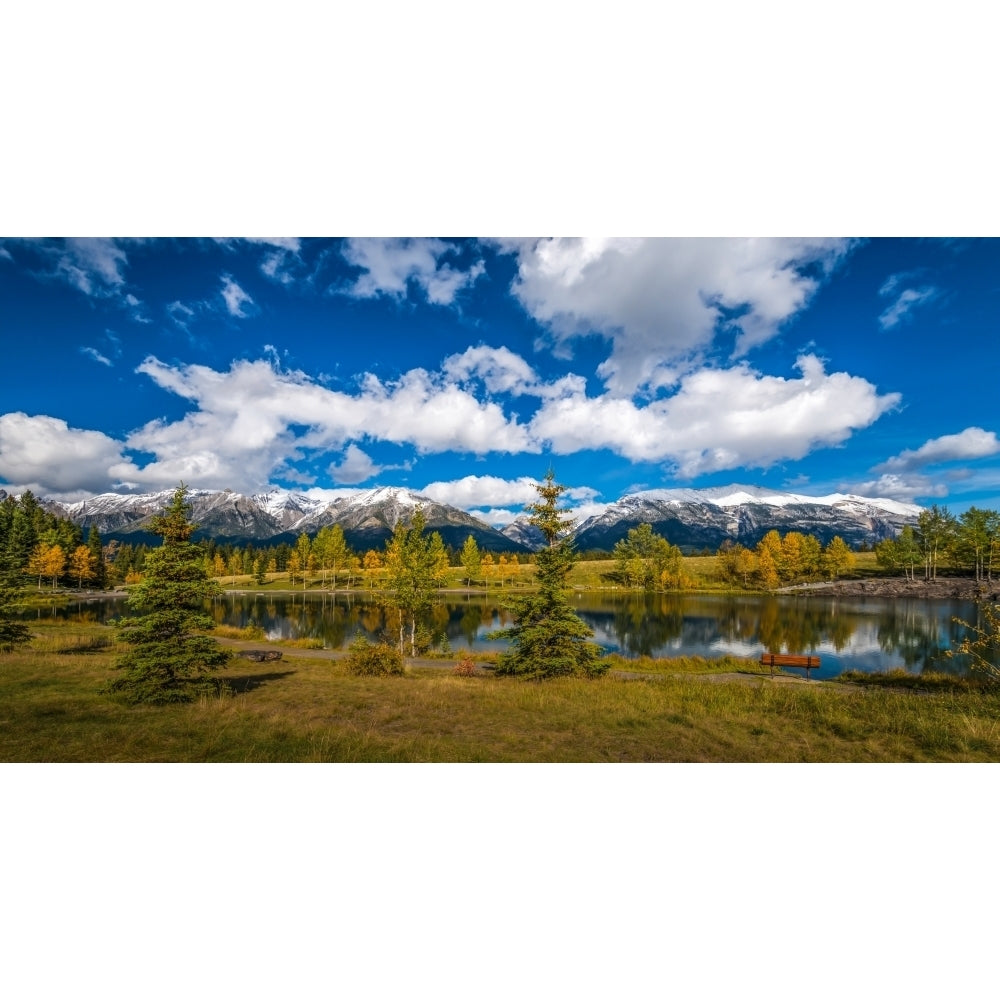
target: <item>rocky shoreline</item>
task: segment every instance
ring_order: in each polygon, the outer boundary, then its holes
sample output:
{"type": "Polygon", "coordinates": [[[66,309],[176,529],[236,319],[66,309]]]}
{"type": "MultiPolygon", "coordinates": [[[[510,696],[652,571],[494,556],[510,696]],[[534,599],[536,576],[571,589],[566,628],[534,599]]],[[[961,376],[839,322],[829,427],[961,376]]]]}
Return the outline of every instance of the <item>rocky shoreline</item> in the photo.
{"type": "Polygon", "coordinates": [[[984,600],[1000,603],[1000,580],[978,582],[970,578],[952,578],[940,577],[934,580],[911,580],[901,577],[861,580],[843,580],[821,584],[811,584],[801,588],[784,588],[784,593],[801,593],[821,595],[890,597],[895,598],[984,600]]]}

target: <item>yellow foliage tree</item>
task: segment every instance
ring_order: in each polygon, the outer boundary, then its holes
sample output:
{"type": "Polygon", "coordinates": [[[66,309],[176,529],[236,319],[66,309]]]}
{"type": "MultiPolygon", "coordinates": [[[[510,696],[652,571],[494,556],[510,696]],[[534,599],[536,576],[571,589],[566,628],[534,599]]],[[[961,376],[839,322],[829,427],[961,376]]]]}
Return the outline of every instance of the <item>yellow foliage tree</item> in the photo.
{"type": "Polygon", "coordinates": [[[39,542],[32,551],[28,563],[27,570],[33,575],[38,575],[40,588],[42,577],[51,577],[53,590],[55,588],[58,576],[64,572],[66,564],[65,552],[60,545],[43,542],[39,542]]]}
{"type": "Polygon", "coordinates": [[[95,556],[88,546],[80,545],[73,552],[70,557],[70,571],[78,580],[78,588],[82,589],[83,579],[91,580],[96,577],[97,567],[95,556]]]}

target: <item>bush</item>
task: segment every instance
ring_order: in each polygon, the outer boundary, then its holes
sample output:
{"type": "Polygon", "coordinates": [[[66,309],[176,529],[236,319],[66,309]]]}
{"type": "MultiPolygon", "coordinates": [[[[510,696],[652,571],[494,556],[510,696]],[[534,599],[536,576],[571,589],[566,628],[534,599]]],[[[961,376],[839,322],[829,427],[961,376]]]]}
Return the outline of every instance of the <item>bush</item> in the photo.
{"type": "Polygon", "coordinates": [[[404,671],[402,656],[396,648],[385,643],[372,644],[366,637],[358,635],[350,644],[346,664],[348,672],[355,675],[375,676],[394,675],[401,675],[404,671]]]}
{"type": "Polygon", "coordinates": [[[473,676],[475,673],[475,663],[469,656],[465,656],[453,668],[452,673],[457,676],[473,676]]]}

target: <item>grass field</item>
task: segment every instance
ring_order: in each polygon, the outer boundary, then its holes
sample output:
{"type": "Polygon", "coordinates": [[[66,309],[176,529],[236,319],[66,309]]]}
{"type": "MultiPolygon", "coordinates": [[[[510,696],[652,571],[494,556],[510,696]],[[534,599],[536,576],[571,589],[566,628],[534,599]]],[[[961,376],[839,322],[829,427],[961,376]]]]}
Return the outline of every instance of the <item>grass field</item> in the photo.
{"type": "Polygon", "coordinates": [[[872,685],[780,683],[757,677],[709,681],[697,673],[653,674],[647,678],[560,679],[539,684],[489,676],[456,677],[446,670],[412,669],[402,678],[351,677],[341,662],[302,655],[263,665],[237,659],[222,673],[232,692],[185,705],[129,708],[98,693],[111,674],[115,651],[112,630],[101,626],[42,626],[30,648],[0,657],[0,761],[582,761],[992,761],[1000,759],[1000,694],[978,687],[910,690],[872,685]]]}

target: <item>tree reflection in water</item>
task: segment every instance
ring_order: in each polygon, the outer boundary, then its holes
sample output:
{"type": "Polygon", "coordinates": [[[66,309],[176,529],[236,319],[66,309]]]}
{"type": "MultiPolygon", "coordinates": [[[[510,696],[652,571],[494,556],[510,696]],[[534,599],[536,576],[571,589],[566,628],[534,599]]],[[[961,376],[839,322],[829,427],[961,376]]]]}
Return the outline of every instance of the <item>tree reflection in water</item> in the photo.
{"type": "MultiPolygon", "coordinates": [[[[932,670],[962,674],[968,669],[963,657],[947,658],[945,651],[958,645],[966,630],[952,619],[976,620],[976,606],[971,602],[792,596],[631,594],[592,592],[573,595],[574,610],[595,630],[595,640],[607,649],[629,656],[725,655],[756,657],[764,651],[819,655],[824,658],[823,676],[849,669],[882,670],[903,667],[912,672],[932,670]]],[[[226,595],[212,603],[210,611],[217,622],[240,627],[257,623],[271,638],[320,638],[328,648],[345,648],[357,632],[378,639],[387,627],[385,612],[371,594],[328,594],[226,595]]],[[[459,649],[497,650],[501,645],[486,638],[486,634],[507,624],[509,618],[493,596],[466,595],[437,603],[423,624],[436,645],[459,649]]],[[[105,621],[129,612],[121,600],[101,600],[30,612],[31,616],[105,621]]]]}

